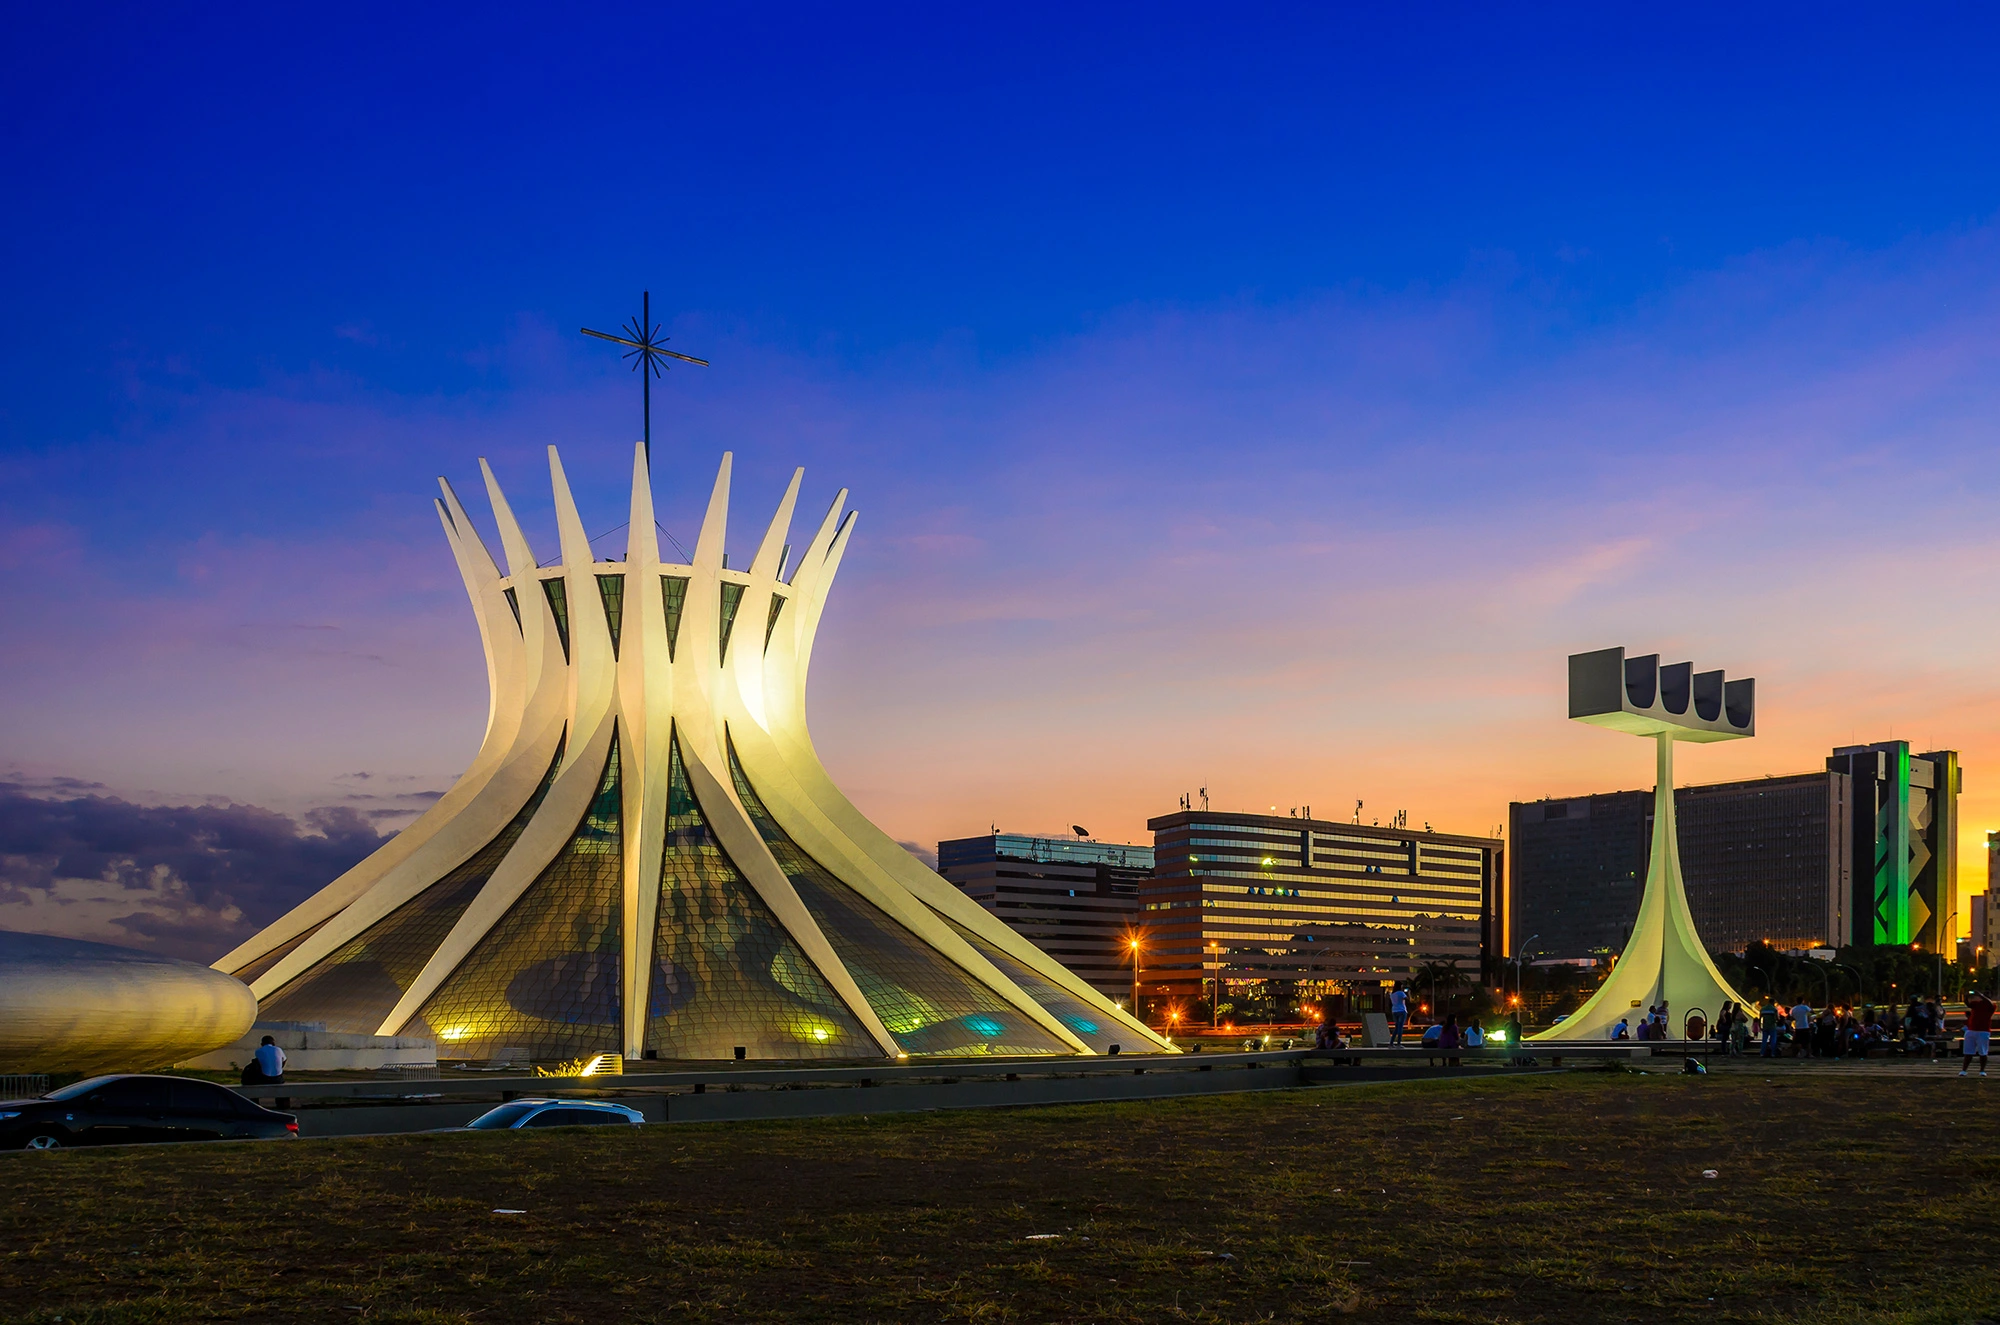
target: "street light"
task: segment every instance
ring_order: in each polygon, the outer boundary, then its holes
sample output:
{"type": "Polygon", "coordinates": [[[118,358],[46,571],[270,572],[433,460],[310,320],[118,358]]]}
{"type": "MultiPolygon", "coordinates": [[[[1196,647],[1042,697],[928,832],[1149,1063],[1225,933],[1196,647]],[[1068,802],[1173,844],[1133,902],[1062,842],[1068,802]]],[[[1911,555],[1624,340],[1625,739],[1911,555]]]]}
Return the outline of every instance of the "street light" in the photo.
{"type": "Polygon", "coordinates": [[[1140,940],[1136,935],[1129,938],[1128,945],[1132,955],[1133,969],[1133,983],[1132,1006],[1135,1019],[1140,1019],[1139,1000],[1140,959],[1141,945],[1140,940]]]}
{"type": "Polygon", "coordinates": [[[1211,1002],[1212,1028],[1219,1028],[1220,978],[1222,966],[1219,943],[1212,941],[1205,946],[1205,951],[1215,955],[1209,963],[1213,972],[1213,989],[1211,1002]]]}
{"type": "Polygon", "coordinates": [[[1532,945],[1539,937],[1538,933],[1531,936],[1520,945],[1513,960],[1516,968],[1516,989],[1517,1001],[1524,992],[1523,979],[1523,962],[1533,950],[1532,945]]]}
{"type": "Polygon", "coordinates": [[[1942,987],[1942,961],[1945,944],[1950,941],[1949,937],[1953,931],[1953,925],[1958,912],[1956,908],[1938,930],[1937,957],[1937,977],[1938,1001],[1941,1007],[1944,1002],[1942,987]]]}

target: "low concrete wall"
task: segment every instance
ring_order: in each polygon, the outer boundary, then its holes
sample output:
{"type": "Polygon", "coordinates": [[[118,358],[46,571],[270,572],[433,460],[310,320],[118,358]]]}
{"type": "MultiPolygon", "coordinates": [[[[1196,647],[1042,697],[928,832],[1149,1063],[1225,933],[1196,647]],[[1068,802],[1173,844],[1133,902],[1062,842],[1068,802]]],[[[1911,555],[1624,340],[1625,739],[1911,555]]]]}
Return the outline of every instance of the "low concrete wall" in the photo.
{"type": "Polygon", "coordinates": [[[183,1068],[222,1071],[238,1070],[248,1064],[267,1033],[286,1054],[288,1072],[313,1072],[391,1068],[436,1068],[436,1043],[428,1038],[294,1030],[253,1030],[225,1047],[176,1065],[183,1068]]]}

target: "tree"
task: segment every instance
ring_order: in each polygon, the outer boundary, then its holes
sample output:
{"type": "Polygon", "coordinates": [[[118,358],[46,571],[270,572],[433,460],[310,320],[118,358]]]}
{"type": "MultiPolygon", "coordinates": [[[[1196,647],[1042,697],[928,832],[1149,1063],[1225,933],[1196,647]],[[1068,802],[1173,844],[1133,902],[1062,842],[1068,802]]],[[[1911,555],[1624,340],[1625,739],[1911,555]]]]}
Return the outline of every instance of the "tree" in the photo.
{"type": "Polygon", "coordinates": [[[1431,1005],[1435,1012],[1440,1006],[1440,994],[1448,999],[1456,987],[1469,982],[1466,973],[1457,968],[1459,959],[1453,958],[1442,961],[1430,961],[1418,967],[1412,974],[1411,982],[1414,987],[1428,987],[1431,992],[1431,1005]]]}

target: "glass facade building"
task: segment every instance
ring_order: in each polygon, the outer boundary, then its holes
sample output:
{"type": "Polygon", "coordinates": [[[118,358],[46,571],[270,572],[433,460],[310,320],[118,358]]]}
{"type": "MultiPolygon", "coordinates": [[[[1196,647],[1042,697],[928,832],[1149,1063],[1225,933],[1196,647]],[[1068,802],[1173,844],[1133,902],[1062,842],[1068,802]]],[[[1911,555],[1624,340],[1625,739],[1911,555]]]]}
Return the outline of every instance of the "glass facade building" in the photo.
{"type": "Polygon", "coordinates": [[[1410,980],[1425,966],[1451,963],[1475,982],[1493,929],[1503,863],[1502,843],[1495,839],[1256,814],[1184,811],[1148,821],[1155,834],[1155,872],[1140,893],[1144,951],[1141,987],[1148,996],[1201,1002],[1220,984],[1221,1000],[1279,1016],[1298,1004],[1347,995],[1350,1009],[1365,1010],[1387,985],[1410,980]]]}

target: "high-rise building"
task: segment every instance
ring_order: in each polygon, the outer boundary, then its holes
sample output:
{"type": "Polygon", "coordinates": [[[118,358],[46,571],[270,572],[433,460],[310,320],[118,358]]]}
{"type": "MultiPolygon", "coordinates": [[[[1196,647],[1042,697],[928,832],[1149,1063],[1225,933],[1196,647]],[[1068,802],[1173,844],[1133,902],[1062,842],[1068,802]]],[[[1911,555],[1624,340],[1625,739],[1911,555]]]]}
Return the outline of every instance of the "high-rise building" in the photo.
{"type": "Polygon", "coordinates": [[[1943,751],[1912,755],[1907,742],[1895,741],[1835,749],[1826,767],[1849,776],[1852,787],[1853,878],[1839,938],[1861,946],[1917,944],[1932,952],[1951,936],[1943,931],[1957,911],[1956,868],[1957,797],[1963,785],[1956,751],[1943,751]]]}
{"type": "Polygon", "coordinates": [[[2000,897],[1994,886],[2000,882],[2000,831],[1989,830],[1986,837],[1986,890],[1967,899],[1969,924],[1966,938],[1961,941],[1963,958],[1982,968],[2000,967],[2000,906],[1993,905],[2000,897]]]}
{"type": "MultiPolygon", "coordinates": [[[[1960,772],[1955,751],[1911,755],[1906,742],[1836,749],[1823,771],[1675,789],[1681,860],[1690,911],[1703,941],[1712,951],[1738,951],[1757,939],[1785,948],[1913,943],[1934,949],[1939,923],[1957,910],[1955,828],[1960,772]]],[[[1653,795],[1648,791],[1625,791],[1511,805],[1509,873],[1500,948],[1508,956],[1530,946],[1542,957],[1577,958],[1620,951],[1635,917],[1651,844],[1653,795]]]]}
{"type": "Polygon", "coordinates": [[[938,842],[938,872],[1006,925],[1106,995],[1130,1003],[1131,980],[1129,944],[1142,883],[1152,877],[1154,847],[993,832],[983,836],[938,842]]]}
{"type": "MultiPolygon", "coordinates": [[[[1156,847],[1153,878],[1142,888],[1140,917],[1144,929],[1142,986],[1148,994],[1194,1001],[1207,998],[1219,981],[1222,1001],[1278,1016],[1297,1004],[1347,994],[1370,999],[1429,964],[1455,962],[1469,980],[1478,981],[1483,951],[1493,942],[1503,845],[1495,839],[1259,814],[1185,810],[1149,821],[1156,847]]],[[[1356,1011],[1373,1005],[1349,1002],[1356,1011]]]]}

